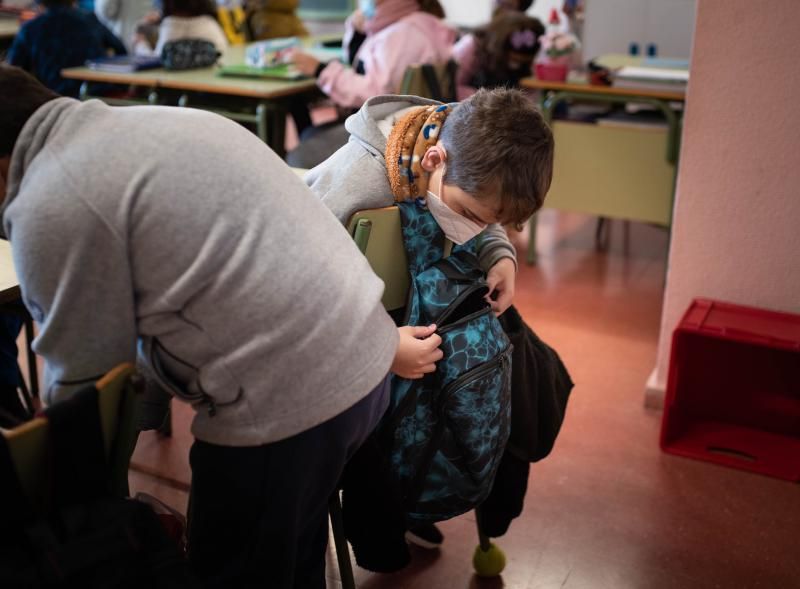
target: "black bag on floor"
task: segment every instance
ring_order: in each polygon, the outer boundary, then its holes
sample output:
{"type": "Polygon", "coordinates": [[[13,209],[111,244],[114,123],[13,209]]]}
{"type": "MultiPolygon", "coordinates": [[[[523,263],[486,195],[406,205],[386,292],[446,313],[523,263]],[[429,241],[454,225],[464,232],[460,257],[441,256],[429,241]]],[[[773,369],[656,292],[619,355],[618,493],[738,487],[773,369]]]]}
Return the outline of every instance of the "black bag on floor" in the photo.
{"type": "Polygon", "coordinates": [[[574,385],[563,363],[557,353],[537,336],[523,320],[518,311],[512,306],[498,318],[513,347],[511,383],[511,428],[507,449],[519,459],[533,463],[544,458],[551,452],[563,422],[569,395],[574,385]]]}
{"type": "Polygon", "coordinates": [[[3,525],[0,541],[0,587],[7,589],[25,588],[78,587],[84,589],[183,588],[192,586],[185,561],[175,545],[167,536],[157,517],[149,506],[135,500],[112,497],[100,425],[97,390],[92,387],[81,391],[69,400],[56,404],[46,412],[48,423],[48,490],[43,509],[34,510],[20,483],[4,436],[0,436],[0,512],[3,525]]]}

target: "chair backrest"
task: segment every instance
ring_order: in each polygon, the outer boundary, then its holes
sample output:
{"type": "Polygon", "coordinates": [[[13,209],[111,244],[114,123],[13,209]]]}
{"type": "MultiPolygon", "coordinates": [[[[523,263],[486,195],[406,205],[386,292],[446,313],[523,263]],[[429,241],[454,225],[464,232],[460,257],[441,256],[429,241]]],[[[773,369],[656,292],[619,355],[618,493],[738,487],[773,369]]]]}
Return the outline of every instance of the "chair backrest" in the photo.
{"type": "Polygon", "coordinates": [[[403,242],[400,215],[397,206],[376,209],[372,209],[356,212],[351,218],[348,224],[348,230],[369,262],[373,270],[385,283],[385,289],[382,301],[386,310],[391,311],[405,306],[410,284],[407,259],[403,242]]]}
{"type": "Polygon", "coordinates": [[[457,98],[456,84],[457,64],[453,59],[446,63],[440,64],[424,64],[411,66],[406,69],[399,91],[400,95],[413,95],[433,99],[442,102],[455,102],[457,98]]]}
{"type": "MultiPolygon", "coordinates": [[[[121,364],[113,369],[97,382],[99,410],[106,453],[108,457],[112,489],[115,496],[128,496],[128,467],[137,435],[135,414],[137,401],[131,380],[134,370],[132,364],[121,364]]],[[[46,418],[38,417],[2,434],[7,438],[10,453],[23,489],[34,505],[42,505],[47,495],[46,465],[48,442],[48,426],[46,418]]]]}

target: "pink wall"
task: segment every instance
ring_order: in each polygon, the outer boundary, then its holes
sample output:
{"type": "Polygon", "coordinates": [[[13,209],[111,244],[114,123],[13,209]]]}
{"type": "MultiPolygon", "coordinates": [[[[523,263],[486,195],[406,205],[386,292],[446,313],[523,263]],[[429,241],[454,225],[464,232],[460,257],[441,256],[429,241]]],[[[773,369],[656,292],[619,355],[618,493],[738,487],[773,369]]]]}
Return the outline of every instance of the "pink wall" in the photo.
{"type": "Polygon", "coordinates": [[[668,272],[657,364],[648,386],[646,403],[652,407],[662,404],[668,365],[672,331],[693,297],[701,296],[761,307],[800,313],[800,0],[699,0],[673,223],[668,272]]]}

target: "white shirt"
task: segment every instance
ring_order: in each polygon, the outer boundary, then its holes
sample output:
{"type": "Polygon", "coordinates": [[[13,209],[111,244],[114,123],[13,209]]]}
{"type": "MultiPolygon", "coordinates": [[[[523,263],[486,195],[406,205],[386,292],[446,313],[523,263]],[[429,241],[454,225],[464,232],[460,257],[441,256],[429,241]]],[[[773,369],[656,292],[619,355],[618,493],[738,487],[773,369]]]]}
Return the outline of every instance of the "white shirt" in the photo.
{"type": "Polygon", "coordinates": [[[160,55],[163,48],[167,42],[182,39],[202,39],[212,42],[220,53],[224,53],[228,45],[226,37],[219,23],[212,17],[205,15],[196,17],[180,17],[172,16],[164,18],[160,24],[158,41],[155,50],[155,55],[160,55]]]}

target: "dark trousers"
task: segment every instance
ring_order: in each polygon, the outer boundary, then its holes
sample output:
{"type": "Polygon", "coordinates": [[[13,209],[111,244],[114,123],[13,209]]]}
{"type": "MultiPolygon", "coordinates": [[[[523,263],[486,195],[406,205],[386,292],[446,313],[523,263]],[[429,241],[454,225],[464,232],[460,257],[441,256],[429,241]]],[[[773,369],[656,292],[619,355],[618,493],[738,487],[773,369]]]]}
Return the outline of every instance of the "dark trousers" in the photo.
{"type": "Polygon", "coordinates": [[[388,376],[375,390],[351,408],[326,422],[290,438],[258,447],[232,447],[215,445],[196,440],[191,448],[192,490],[190,502],[189,557],[194,572],[204,587],[316,588],[325,589],[325,555],[328,537],[327,507],[329,498],[336,488],[345,464],[377,424],[388,404],[388,376]]]}

